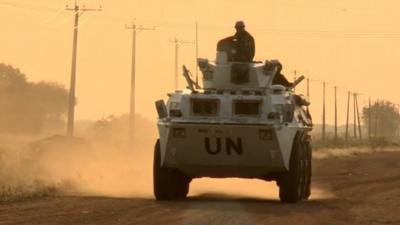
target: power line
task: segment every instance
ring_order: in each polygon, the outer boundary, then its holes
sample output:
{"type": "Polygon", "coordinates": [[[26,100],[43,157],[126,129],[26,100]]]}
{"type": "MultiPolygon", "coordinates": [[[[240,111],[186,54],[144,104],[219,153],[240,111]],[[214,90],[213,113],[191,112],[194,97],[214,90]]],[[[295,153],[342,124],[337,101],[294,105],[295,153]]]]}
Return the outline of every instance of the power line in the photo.
{"type": "MultiPolygon", "coordinates": [[[[346,30],[306,29],[283,29],[269,28],[253,26],[252,30],[261,34],[280,36],[300,37],[319,38],[367,38],[388,39],[392,38],[396,39],[400,38],[400,31],[389,31],[367,30],[352,31],[346,30]]],[[[20,9],[25,9],[34,11],[51,12],[58,12],[59,9],[45,6],[41,6],[29,4],[24,4],[12,2],[0,2],[0,5],[2,5],[20,9]]],[[[192,29],[193,24],[176,21],[171,21],[145,20],[151,23],[155,24],[159,27],[163,27],[192,29]]],[[[96,18],[98,20],[114,21],[118,24],[130,18],[118,15],[103,15],[96,18]]],[[[206,25],[201,26],[201,30],[212,30],[231,29],[231,26],[219,25],[206,25]]]]}
{"type": "Polygon", "coordinates": [[[48,23],[56,18],[65,10],[64,8],[60,8],[60,10],[59,10],[52,15],[42,22],[42,24],[44,24],[48,23]]]}
{"type": "MultiPolygon", "coordinates": [[[[280,29],[260,27],[256,27],[252,26],[251,30],[258,33],[259,35],[280,36],[288,36],[296,38],[298,37],[319,38],[367,38],[388,39],[393,38],[395,39],[400,38],[400,31],[375,31],[371,30],[367,31],[357,31],[335,30],[325,30],[319,29],[312,30],[302,29],[304,30],[296,29],[280,29]]],[[[193,23],[184,23],[176,21],[167,21],[147,20],[143,20],[157,25],[157,27],[164,28],[173,28],[181,30],[183,29],[192,30],[193,23]]],[[[232,29],[232,27],[223,25],[213,25],[205,24],[198,28],[201,30],[210,30],[221,31],[221,29],[228,30],[232,29]]],[[[117,21],[126,20],[126,17],[105,15],[106,16],[98,16],[97,19],[102,20],[112,20],[117,21]]]]}
{"type": "Polygon", "coordinates": [[[59,9],[52,8],[45,6],[40,6],[29,4],[24,4],[12,2],[0,2],[0,5],[11,7],[13,8],[27,10],[41,12],[55,12],[59,9]]]}

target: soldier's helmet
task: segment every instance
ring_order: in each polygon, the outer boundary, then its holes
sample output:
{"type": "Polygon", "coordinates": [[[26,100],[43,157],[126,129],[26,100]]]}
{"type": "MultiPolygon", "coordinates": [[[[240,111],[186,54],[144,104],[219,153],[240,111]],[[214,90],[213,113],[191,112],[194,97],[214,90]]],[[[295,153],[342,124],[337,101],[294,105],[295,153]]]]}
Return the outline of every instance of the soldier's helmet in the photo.
{"type": "Polygon", "coordinates": [[[236,29],[240,28],[244,28],[245,26],[244,22],[242,21],[237,21],[235,25],[235,26],[236,29]]]}

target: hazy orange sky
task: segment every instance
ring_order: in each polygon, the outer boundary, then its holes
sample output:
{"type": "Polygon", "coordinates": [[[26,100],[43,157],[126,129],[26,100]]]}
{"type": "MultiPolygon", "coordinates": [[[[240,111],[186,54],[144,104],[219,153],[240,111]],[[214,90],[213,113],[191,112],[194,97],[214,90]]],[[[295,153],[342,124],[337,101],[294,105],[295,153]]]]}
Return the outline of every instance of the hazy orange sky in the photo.
{"type": "MultiPolygon", "coordinates": [[[[250,33],[256,38],[256,59],[278,59],[283,63],[286,75],[292,79],[294,69],[314,80],[325,81],[331,82],[327,90],[328,103],[327,108],[327,122],[333,123],[333,84],[339,85],[339,123],[345,123],[345,89],[355,90],[362,93],[360,104],[364,104],[368,97],[391,100],[400,103],[399,89],[400,73],[399,60],[400,53],[399,0],[332,0],[328,1],[314,0],[250,0],[246,1],[176,0],[165,1],[159,0],[136,1],[132,0],[82,0],[78,3],[91,7],[103,6],[103,12],[89,13],[82,16],[79,37],[77,85],[78,104],[76,108],[77,119],[97,119],[110,114],[120,114],[128,112],[130,77],[131,43],[131,32],[123,28],[124,24],[131,22],[134,17],[138,25],[157,26],[156,31],[140,33],[137,40],[137,112],[149,118],[155,118],[154,101],[166,97],[166,93],[173,90],[174,58],[174,46],[168,41],[176,36],[192,42],[195,38],[195,21],[199,22],[199,56],[214,59],[216,43],[219,39],[234,34],[233,26],[236,20],[244,20],[250,33]]],[[[0,61],[21,68],[31,81],[48,80],[56,81],[69,87],[69,82],[72,45],[72,13],[64,10],[66,4],[73,4],[73,1],[55,0],[0,0],[0,26],[2,31],[0,38],[0,61]]],[[[312,112],[315,122],[319,123],[321,119],[322,85],[317,81],[311,83],[312,112]]],[[[195,53],[194,45],[183,45],[180,50],[180,64],[186,64],[194,71],[195,53]]],[[[305,83],[296,91],[305,94],[305,83]]],[[[179,84],[184,87],[182,78],[179,84]]]]}

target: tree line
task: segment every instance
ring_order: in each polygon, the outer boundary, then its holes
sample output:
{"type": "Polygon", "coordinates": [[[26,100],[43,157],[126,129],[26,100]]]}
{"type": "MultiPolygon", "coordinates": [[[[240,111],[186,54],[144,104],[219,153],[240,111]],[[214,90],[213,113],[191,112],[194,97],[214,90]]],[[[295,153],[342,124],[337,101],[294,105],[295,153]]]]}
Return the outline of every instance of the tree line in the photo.
{"type": "Polygon", "coordinates": [[[68,96],[68,90],[58,83],[42,81],[40,82],[32,82],[28,81],[26,75],[17,68],[7,64],[0,63],[0,133],[17,134],[35,134],[41,132],[46,128],[59,129],[64,127],[64,123],[67,110],[68,96]]]}
{"type": "Polygon", "coordinates": [[[400,116],[399,111],[396,105],[388,101],[378,101],[373,104],[369,106],[363,107],[363,113],[364,125],[368,132],[368,136],[374,138],[384,138],[387,140],[394,140],[400,138],[400,116]]]}

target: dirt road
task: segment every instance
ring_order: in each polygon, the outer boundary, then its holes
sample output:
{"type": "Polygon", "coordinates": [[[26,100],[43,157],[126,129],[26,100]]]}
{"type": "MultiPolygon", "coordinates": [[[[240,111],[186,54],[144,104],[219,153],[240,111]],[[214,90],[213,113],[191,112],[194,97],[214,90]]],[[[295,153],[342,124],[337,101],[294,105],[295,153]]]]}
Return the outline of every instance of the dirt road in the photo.
{"type": "MultiPolygon", "coordinates": [[[[82,224],[158,224],[162,225],[169,224],[274,224],[319,225],[358,224],[362,225],[385,224],[400,225],[400,152],[388,152],[384,153],[363,154],[345,157],[314,160],[313,184],[314,194],[311,200],[298,204],[282,204],[273,196],[269,198],[243,195],[228,194],[221,191],[196,194],[192,193],[188,200],[173,202],[156,202],[150,197],[130,197],[124,198],[67,196],[25,200],[11,203],[0,203],[0,224],[69,224],[73,225],[82,224]]],[[[241,190],[246,191],[247,186],[241,186],[241,190]]]]}

